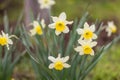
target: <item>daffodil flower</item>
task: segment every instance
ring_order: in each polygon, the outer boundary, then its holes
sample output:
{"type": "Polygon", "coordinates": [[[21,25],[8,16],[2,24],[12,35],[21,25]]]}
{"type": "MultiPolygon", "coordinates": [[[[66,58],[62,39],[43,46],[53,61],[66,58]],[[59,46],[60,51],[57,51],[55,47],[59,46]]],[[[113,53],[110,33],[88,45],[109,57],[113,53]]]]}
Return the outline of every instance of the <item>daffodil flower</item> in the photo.
{"type": "Polygon", "coordinates": [[[93,55],[94,55],[94,50],[92,48],[97,45],[97,42],[95,41],[92,42],[92,40],[80,40],[78,41],[81,46],[79,46],[75,48],[74,48],[76,52],[79,52],[79,55],[85,55],[83,54],[90,55],[88,54],[93,55]]]}
{"type": "Polygon", "coordinates": [[[63,70],[63,68],[69,68],[70,66],[70,65],[66,63],[69,59],[69,56],[63,57],[61,59],[61,55],[59,53],[57,58],[52,57],[54,56],[49,56],[48,59],[53,62],[53,64],[52,62],[49,66],[49,69],[51,69],[55,68],[57,70],[63,70]]]}
{"type": "Polygon", "coordinates": [[[112,33],[116,33],[117,29],[117,28],[113,22],[113,21],[109,22],[108,21],[108,26],[106,27],[106,31],[108,34],[107,35],[108,37],[111,36],[112,33]]]}
{"type": "MultiPolygon", "coordinates": [[[[37,22],[39,21],[33,21],[32,26],[33,24],[33,29],[30,30],[31,36],[33,36],[37,34],[40,35],[44,34],[43,33],[42,29],[39,23],[37,22]]],[[[41,23],[41,24],[44,29],[45,25],[44,20],[42,20],[41,23]]]]}
{"type": "Polygon", "coordinates": [[[7,47],[9,51],[9,45],[12,45],[13,43],[14,42],[10,39],[13,37],[18,38],[14,35],[8,36],[10,35],[6,34],[2,31],[1,30],[2,34],[2,36],[0,33],[0,45],[3,46],[7,46],[7,47]]]}
{"type": "Polygon", "coordinates": [[[38,0],[39,5],[40,3],[40,8],[43,9],[49,9],[53,4],[54,6],[55,2],[54,0],[38,0]]]}
{"type": "Polygon", "coordinates": [[[84,24],[84,29],[78,28],[77,31],[78,34],[82,36],[81,37],[80,39],[90,40],[91,39],[96,39],[97,37],[98,36],[94,33],[95,29],[95,25],[93,25],[89,26],[87,22],[84,24]]]}
{"type": "Polygon", "coordinates": [[[67,24],[72,24],[74,22],[72,21],[68,21],[66,20],[66,16],[65,12],[63,12],[58,16],[60,17],[52,17],[54,23],[48,25],[50,28],[55,29],[55,34],[58,35],[62,33],[63,32],[64,33],[68,33],[69,31],[69,27],[68,29],[67,24]]]}

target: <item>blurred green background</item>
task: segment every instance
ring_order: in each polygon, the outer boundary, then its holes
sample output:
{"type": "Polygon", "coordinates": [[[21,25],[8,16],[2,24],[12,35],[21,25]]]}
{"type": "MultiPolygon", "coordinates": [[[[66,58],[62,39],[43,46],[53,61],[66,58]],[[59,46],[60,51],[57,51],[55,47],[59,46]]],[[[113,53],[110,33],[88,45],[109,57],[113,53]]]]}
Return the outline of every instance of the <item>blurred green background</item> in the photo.
{"type": "MultiPolygon", "coordinates": [[[[113,20],[119,29],[120,21],[120,0],[55,0],[56,2],[56,3],[52,8],[52,15],[58,15],[63,11],[67,13],[68,19],[73,20],[76,18],[79,18],[80,20],[81,16],[86,12],[84,11],[88,11],[90,16],[89,17],[89,21],[93,22],[97,19],[102,22],[103,21],[109,21],[113,20]]],[[[119,62],[120,64],[120,57],[119,59],[120,53],[120,45],[118,44],[116,44],[108,51],[106,53],[102,58],[95,68],[91,72],[87,77],[86,80],[120,80],[120,67],[119,62]]],[[[3,25],[3,17],[5,10],[7,13],[9,18],[10,24],[14,24],[18,18],[21,12],[24,8],[24,0],[0,0],[0,25],[3,25]]],[[[33,78],[28,80],[33,80],[35,76],[33,71],[32,68],[31,64],[28,58],[29,58],[28,55],[25,55],[19,62],[14,71],[14,75],[12,76],[20,76],[20,74],[28,74],[27,77],[32,77],[33,78]],[[18,74],[18,75],[16,74],[17,72],[18,74]],[[27,61],[27,66],[26,64],[27,61]]],[[[21,80],[25,80],[27,79],[23,79],[21,80]]]]}

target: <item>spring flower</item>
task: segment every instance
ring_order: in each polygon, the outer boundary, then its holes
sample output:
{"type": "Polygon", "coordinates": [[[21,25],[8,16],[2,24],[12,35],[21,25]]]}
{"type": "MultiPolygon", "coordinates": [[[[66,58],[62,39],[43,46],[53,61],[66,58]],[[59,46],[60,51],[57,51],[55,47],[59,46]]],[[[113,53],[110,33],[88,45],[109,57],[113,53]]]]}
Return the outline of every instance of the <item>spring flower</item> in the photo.
{"type": "Polygon", "coordinates": [[[97,35],[94,33],[95,29],[95,25],[93,25],[89,26],[87,22],[84,24],[84,29],[79,28],[78,30],[77,28],[77,33],[82,36],[81,37],[80,39],[84,39],[83,38],[86,40],[95,39],[97,38],[97,35]]]}
{"type": "Polygon", "coordinates": [[[1,30],[2,34],[2,36],[0,33],[0,45],[3,46],[7,46],[7,47],[9,51],[9,45],[12,45],[13,43],[14,42],[10,39],[13,37],[18,38],[14,35],[8,36],[10,35],[6,34],[2,31],[1,30]]]}
{"type": "Polygon", "coordinates": [[[117,29],[114,23],[113,22],[113,21],[109,22],[108,23],[108,27],[107,25],[106,31],[108,34],[107,33],[108,37],[111,36],[112,33],[116,33],[117,29]]]}
{"type": "Polygon", "coordinates": [[[48,59],[53,62],[53,64],[52,62],[49,66],[49,69],[51,69],[55,68],[57,70],[63,70],[63,68],[69,68],[70,66],[70,65],[66,63],[69,59],[69,56],[68,56],[61,58],[61,55],[59,53],[57,58],[52,57],[54,56],[49,56],[48,59]]]}
{"type": "Polygon", "coordinates": [[[47,8],[48,10],[53,4],[54,6],[55,2],[54,0],[38,0],[39,5],[40,3],[40,8],[43,9],[47,8]]]}
{"type": "Polygon", "coordinates": [[[54,23],[47,25],[51,28],[56,30],[55,31],[56,35],[58,35],[62,33],[63,32],[64,33],[68,33],[69,31],[69,27],[68,29],[67,24],[72,24],[74,22],[72,21],[68,21],[66,20],[66,16],[65,12],[63,12],[58,16],[60,17],[52,17],[54,23]]]}
{"type": "MultiPolygon", "coordinates": [[[[43,33],[42,29],[40,25],[37,21],[33,21],[32,26],[33,24],[33,29],[30,30],[31,36],[33,36],[37,34],[40,35],[44,34],[43,33]]],[[[44,29],[45,25],[44,20],[42,20],[41,23],[41,24],[44,29]]]]}
{"type": "Polygon", "coordinates": [[[85,55],[83,54],[90,55],[88,54],[93,55],[94,55],[94,50],[92,48],[97,45],[97,42],[93,41],[92,43],[92,40],[80,40],[78,41],[81,46],[76,47],[75,50],[77,53],[78,51],[80,55],[85,55]]]}

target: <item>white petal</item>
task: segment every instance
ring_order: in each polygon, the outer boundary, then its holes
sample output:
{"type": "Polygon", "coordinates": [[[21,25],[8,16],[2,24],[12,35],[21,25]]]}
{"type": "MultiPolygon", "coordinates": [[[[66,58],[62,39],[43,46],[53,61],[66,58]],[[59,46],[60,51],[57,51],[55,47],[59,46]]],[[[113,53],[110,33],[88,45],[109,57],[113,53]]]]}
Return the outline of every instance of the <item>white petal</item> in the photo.
{"type": "Polygon", "coordinates": [[[64,67],[66,68],[70,68],[68,67],[72,66],[66,63],[64,63],[64,67]]]}
{"type": "Polygon", "coordinates": [[[68,61],[69,60],[69,56],[65,56],[67,57],[64,57],[62,61],[63,63],[68,61]]]}
{"type": "Polygon", "coordinates": [[[56,62],[56,60],[53,56],[49,56],[48,59],[53,62],[56,62]]]}
{"type": "Polygon", "coordinates": [[[65,24],[72,24],[74,22],[72,21],[65,21],[65,24]]]}
{"type": "Polygon", "coordinates": [[[54,63],[52,63],[49,65],[49,69],[53,69],[54,67],[54,63]]]}
{"type": "Polygon", "coordinates": [[[90,45],[92,47],[96,46],[97,44],[97,42],[93,41],[95,42],[91,42],[90,45]]]}
{"type": "Polygon", "coordinates": [[[79,46],[73,49],[77,52],[79,52],[83,51],[81,46],[79,46]]]}
{"type": "Polygon", "coordinates": [[[1,30],[3,36],[4,35],[6,34],[2,31],[1,30]]]}
{"type": "Polygon", "coordinates": [[[93,34],[93,39],[97,39],[97,35],[95,34],[93,34]]]}
{"type": "Polygon", "coordinates": [[[30,29],[31,36],[35,35],[36,33],[36,32],[33,28],[31,31],[30,29]]]}
{"type": "Polygon", "coordinates": [[[53,24],[49,24],[48,27],[54,29],[55,27],[55,23],[51,23],[53,24]]]}
{"type": "Polygon", "coordinates": [[[33,25],[34,27],[39,26],[39,25],[38,21],[33,21],[33,25]]]}
{"type": "Polygon", "coordinates": [[[80,41],[78,40],[83,40],[84,37],[81,35],[81,37],[77,40],[80,41]]]}
{"type": "Polygon", "coordinates": [[[59,15],[59,19],[63,21],[67,20],[66,19],[66,15],[65,12],[63,12],[59,15]]]}
{"type": "Polygon", "coordinates": [[[42,9],[47,8],[43,5],[40,5],[41,10],[42,9]]]}
{"type": "Polygon", "coordinates": [[[112,33],[113,32],[109,31],[108,32],[107,36],[110,37],[112,33]]]}
{"type": "Polygon", "coordinates": [[[50,3],[50,5],[54,5],[55,3],[55,1],[51,0],[50,3]]]}
{"type": "Polygon", "coordinates": [[[109,27],[107,25],[105,30],[107,31],[105,32],[111,31],[109,27]]]}
{"type": "Polygon", "coordinates": [[[84,53],[83,52],[79,52],[79,55],[84,55],[84,53]]]}
{"type": "Polygon", "coordinates": [[[90,28],[89,27],[89,26],[87,22],[86,21],[84,25],[84,29],[90,28]]]}
{"type": "Polygon", "coordinates": [[[95,30],[95,25],[91,25],[90,28],[90,29],[93,33],[95,30]]]}
{"type": "Polygon", "coordinates": [[[83,34],[83,29],[78,28],[77,30],[76,30],[79,35],[82,34],[83,34]]]}
{"type": "Polygon", "coordinates": [[[114,25],[113,21],[109,21],[108,24],[108,26],[113,26],[114,25]]]}
{"type": "Polygon", "coordinates": [[[93,56],[94,54],[94,50],[91,51],[93,52],[89,55],[93,56]]]}
{"type": "Polygon", "coordinates": [[[86,45],[87,41],[79,39],[78,42],[78,43],[82,45],[86,45]]]}
{"type": "Polygon", "coordinates": [[[53,21],[54,22],[56,22],[60,19],[57,17],[52,17],[53,21]]]}
{"type": "Polygon", "coordinates": [[[69,28],[66,26],[65,31],[64,29],[63,33],[68,33],[69,32],[69,28]]]}
{"type": "Polygon", "coordinates": [[[9,44],[13,44],[13,42],[10,38],[8,41],[9,44]]]}
{"type": "Polygon", "coordinates": [[[62,33],[60,32],[55,30],[55,33],[57,36],[62,33]]]}

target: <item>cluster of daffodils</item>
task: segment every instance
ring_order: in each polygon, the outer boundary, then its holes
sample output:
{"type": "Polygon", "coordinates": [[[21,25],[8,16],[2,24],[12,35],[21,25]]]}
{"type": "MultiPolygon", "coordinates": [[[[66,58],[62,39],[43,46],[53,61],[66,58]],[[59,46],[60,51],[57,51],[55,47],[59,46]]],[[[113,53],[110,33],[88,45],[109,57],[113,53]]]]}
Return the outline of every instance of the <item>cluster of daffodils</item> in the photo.
{"type": "MultiPolygon", "coordinates": [[[[78,55],[92,55],[93,57],[94,53],[93,46],[94,48],[97,44],[97,42],[95,40],[97,39],[97,35],[95,33],[95,26],[94,24],[90,26],[89,25],[86,21],[83,28],[78,28],[76,31],[80,37],[78,40],[79,46],[78,46],[75,48],[73,49],[80,54],[78,55]]],[[[68,25],[72,24],[74,22],[72,21],[68,21],[66,20],[67,16],[66,18],[66,14],[67,13],[63,12],[57,17],[56,16],[54,17],[52,16],[53,23],[52,21],[52,23],[48,25],[48,27],[55,30],[55,34],[58,36],[63,33],[65,33],[65,34],[69,32],[70,31],[68,25]]],[[[52,57],[54,56],[49,56],[48,59],[53,62],[49,65],[49,69],[53,69],[54,68],[55,70],[59,70],[59,71],[64,69],[65,68],[69,68],[70,66],[70,65],[66,63],[69,59],[69,56],[63,57],[62,58],[60,54],[59,53],[57,58],[52,57]]],[[[34,22],[30,24],[34,27],[30,30],[31,37],[32,36],[33,36],[37,34],[38,35],[42,35],[44,31],[43,29],[44,29],[46,25],[45,24],[44,20],[41,20],[40,23],[37,21],[32,21],[34,22]]],[[[116,26],[112,23],[114,22],[110,22],[109,21],[108,26],[106,29],[106,30],[108,33],[110,37],[111,33],[117,32],[116,31],[116,26]]]]}
{"type": "MultiPolygon", "coordinates": [[[[69,32],[69,28],[68,28],[67,24],[71,24],[74,22],[72,21],[67,21],[66,18],[66,14],[67,13],[63,12],[58,16],[60,17],[52,17],[53,23],[48,25],[49,28],[55,29],[55,33],[57,36],[61,34],[63,32],[64,33],[68,33],[69,32]]],[[[51,69],[55,68],[57,70],[62,70],[64,68],[69,68],[70,66],[70,65],[66,63],[68,61],[69,57],[70,56],[68,56],[61,58],[61,56],[59,53],[57,58],[55,58],[51,56],[50,56],[47,58],[53,62],[53,63],[50,64],[49,67],[51,69]]],[[[46,26],[44,20],[42,20],[40,25],[38,21],[32,21],[34,22],[29,25],[32,25],[33,27],[30,31],[31,36],[40,35],[44,34],[43,33],[43,30],[45,27],[46,26]]]]}
{"type": "Polygon", "coordinates": [[[84,24],[84,28],[82,30],[81,28],[77,29],[77,33],[81,36],[79,40],[78,39],[78,43],[81,45],[75,48],[76,53],[77,52],[79,52],[80,55],[85,55],[83,54],[90,55],[94,55],[94,52],[93,47],[94,47],[98,44],[97,43],[96,41],[93,41],[93,39],[97,39],[97,35],[93,32],[95,32],[95,25],[93,25],[89,26],[87,22],[84,24]]]}
{"type": "Polygon", "coordinates": [[[116,33],[117,29],[117,28],[114,23],[115,22],[112,21],[108,22],[108,26],[106,28],[107,36],[110,37],[112,33],[116,33]]]}
{"type": "Polygon", "coordinates": [[[14,42],[10,39],[13,37],[18,38],[14,35],[10,35],[10,37],[6,32],[6,34],[2,31],[0,32],[3,34],[0,34],[0,45],[3,46],[7,46],[7,47],[9,51],[9,45],[12,45],[13,43],[14,42]]]}
{"type": "Polygon", "coordinates": [[[55,2],[54,0],[38,0],[39,5],[40,3],[40,8],[43,9],[49,9],[53,4],[54,6],[55,2]]]}

